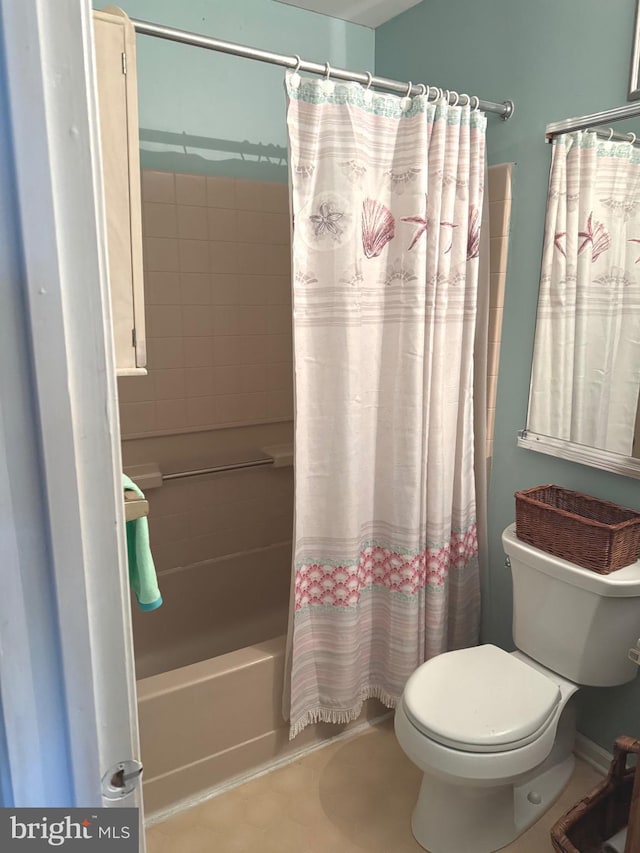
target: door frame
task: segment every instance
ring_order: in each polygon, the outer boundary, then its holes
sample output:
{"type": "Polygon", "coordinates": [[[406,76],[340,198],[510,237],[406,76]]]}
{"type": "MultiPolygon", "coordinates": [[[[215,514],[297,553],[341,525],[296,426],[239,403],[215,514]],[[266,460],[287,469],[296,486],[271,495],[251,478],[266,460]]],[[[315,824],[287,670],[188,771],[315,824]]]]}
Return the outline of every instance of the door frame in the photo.
{"type": "MultiPolygon", "coordinates": [[[[3,592],[0,598],[0,701],[13,803],[7,805],[142,806],[140,790],[116,802],[102,799],[101,779],[108,769],[124,759],[140,757],[121,475],[122,468],[108,278],[97,95],[90,0],[0,0],[0,37],[4,39],[4,68],[0,59],[0,85],[5,84],[9,102],[8,119],[13,147],[13,187],[19,213],[16,231],[23,252],[16,312],[21,309],[34,415],[34,446],[43,520],[36,530],[43,543],[44,560],[21,560],[20,507],[0,484],[0,504],[7,508],[3,592]],[[67,765],[58,762],[59,779],[42,778],[34,787],[34,769],[44,764],[43,750],[56,749],[66,743],[67,765]],[[41,620],[34,617],[29,588],[39,597],[39,606],[53,627],[53,638],[35,659],[32,653],[42,635],[41,620]],[[47,685],[38,684],[38,669],[56,673],[47,685]],[[64,712],[53,720],[45,713],[48,703],[64,712]],[[69,792],[64,802],[56,802],[53,786],[69,792]],[[36,795],[48,801],[32,802],[36,795]]],[[[11,458],[12,449],[0,417],[0,462],[11,458]]],[[[1,402],[9,412],[14,402],[11,394],[1,402]]]]}

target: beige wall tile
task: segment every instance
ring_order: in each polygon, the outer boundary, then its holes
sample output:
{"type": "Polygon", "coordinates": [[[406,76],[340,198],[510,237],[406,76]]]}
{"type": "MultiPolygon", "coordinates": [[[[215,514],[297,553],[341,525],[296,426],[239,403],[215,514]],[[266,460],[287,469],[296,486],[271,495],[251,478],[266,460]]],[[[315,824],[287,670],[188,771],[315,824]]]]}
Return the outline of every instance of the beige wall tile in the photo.
{"type": "Polygon", "coordinates": [[[209,273],[181,273],[179,279],[179,283],[181,299],[183,305],[207,305],[211,303],[212,294],[211,277],[209,273]]]}
{"type": "Polygon", "coordinates": [[[216,395],[227,395],[235,393],[239,391],[240,387],[242,372],[242,367],[236,364],[218,366],[214,368],[213,377],[212,393],[216,395]]]}
{"type": "Polygon", "coordinates": [[[158,370],[153,372],[155,393],[156,400],[173,400],[185,398],[185,373],[183,368],[174,369],[158,370]]]}
{"type": "Polygon", "coordinates": [[[209,337],[213,334],[212,313],[212,307],[207,305],[184,305],[182,308],[182,324],[185,338],[202,337],[209,337]]]}
{"type": "Polygon", "coordinates": [[[492,407],[487,409],[487,435],[488,439],[492,438],[494,433],[495,417],[496,408],[492,407]]]}
{"type": "Polygon", "coordinates": [[[157,410],[156,414],[157,420],[157,429],[165,431],[175,429],[182,429],[187,426],[186,409],[186,401],[183,399],[172,399],[168,400],[158,400],[156,404],[157,410]]]}
{"type": "Polygon", "coordinates": [[[279,244],[286,245],[288,250],[290,249],[291,235],[291,226],[289,212],[284,213],[268,213],[263,215],[265,216],[264,225],[266,238],[268,243],[279,244]]]}
{"type": "Polygon", "coordinates": [[[153,305],[176,304],[180,297],[180,283],[178,274],[174,272],[157,272],[145,271],[144,278],[145,301],[147,305],[153,305]]]}
{"type": "Polygon", "coordinates": [[[187,421],[189,426],[199,426],[212,424],[216,423],[215,397],[192,397],[187,399],[187,421]]]}
{"type": "Polygon", "coordinates": [[[490,367],[490,373],[498,376],[499,370],[500,342],[490,342],[488,346],[487,360],[490,367]]]}
{"type": "Polygon", "coordinates": [[[196,367],[211,366],[213,363],[213,338],[184,338],[184,367],[196,367]]]}
{"type": "Polygon", "coordinates": [[[175,181],[173,172],[167,172],[147,170],[143,170],[142,175],[142,194],[145,202],[175,203],[175,181]]]}
{"type": "Polygon", "coordinates": [[[216,365],[237,365],[241,363],[242,343],[240,336],[219,336],[212,339],[213,343],[213,363],[216,365]]]}
{"type": "Polygon", "coordinates": [[[287,213],[289,209],[289,189],[287,184],[272,182],[263,182],[261,185],[263,197],[262,203],[263,209],[267,211],[287,213]]]}
{"type": "Polygon", "coordinates": [[[236,283],[236,296],[237,304],[242,305],[263,305],[267,303],[268,293],[267,294],[268,282],[268,277],[260,274],[238,276],[236,283]]]}
{"type": "Polygon", "coordinates": [[[158,517],[150,514],[149,521],[150,538],[154,546],[166,544],[170,542],[179,542],[187,538],[189,534],[189,515],[185,512],[167,515],[158,517]]]}
{"type": "Polygon", "coordinates": [[[264,222],[266,215],[260,211],[254,210],[239,210],[237,213],[237,219],[239,240],[249,242],[261,244],[267,242],[265,232],[264,222]]]}
{"type": "Polygon", "coordinates": [[[235,188],[235,203],[238,210],[244,210],[259,211],[264,209],[264,195],[261,182],[246,180],[237,180],[235,188]]]}
{"type": "Polygon", "coordinates": [[[498,201],[491,201],[489,205],[490,219],[490,237],[506,236],[509,232],[509,226],[511,211],[511,200],[505,199],[498,201]]]}
{"type": "Polygon", "coordinates": [[[252,394],[235,394],[216,397],[216,420],[217,424],[236,423],[245,421],[264,420],[267,416],[267,392],[252,394]]]}
{"type": "Polygon", "coordinates": [[[490,238],[490,273],[506,273],[507,267],[508,239],[503,237],[490,238]]]}
{"type": "Polygon", "coordinates": [[[270,334],[291,334],[292,328],[292,313],[290,305],[271,305],[266,309],[267,317],[267,332],[270,334]]]}
{"type": "Polygon", "coordinates": [[[247,335],[261,335],[268,333],[268,320],[267,313],[264,306],[239,306],[239,333],[247,335]]]}
{"type": "Polygon", "coordinates": [[[501,336],[503,313],[503,307],[499,308],[491,308],[489,314],[489,333],[488,340],[491,342],[501,341],[501,336]]]}
{"type": "Polygon", "coordinates": [[[156,338],[150,337],[147,342],[148,358],[148,364],[151,369],[171,368],[175,368],[184,366],[184,362],[183,339],[178,337],[164,338],[156,338]]]}
{"type": "Polygon", "coordinates": [[[193,205],[177,205],[177,233],[180,238],[188,239],[207,240],[209,236],[208,229],[207,208],[193,205]]]}
{"type": "Polygon", "coordinates": [[[262,364],[267,360],[266,357],[267,344],[271,336],[261,335],[240,335],[241,349],[239,361],[240,364],[262,364]]]}
{"type": "Polygon", "coordinates": [[[175,205],[149,202],[145,202],[143,206],[143,213],[142,224],[144,236],[155,237],[174,237],[178,236],[176,209],[175,205]]]}
{"type": "Polygon", "coordinates": [[[179,269],[178,246],[178,239],[170,238],[145,237],[143,241],[143,247],[144,267],[146,271],[177,272],[179,269]]]}
{"type": "Polygon", "coordinates": [[[206,180],[207,190],[207,203],[209,207],[220,208],[236,208],[236,180],[231,178],[208,176],[206,180]]]}
{"type": "Polygon", "coordinates": [[[291,310],[292,298],[291,276],[288,274],[280,276],[263,276],[266,299],[267,304],[276,304],[287,305],[291,310]]]}
{"type": "Polygon", "coordinates": [[[186,396],[190,397],[211,396],[217,393],[214,380],[215,370],[212,366],[205,367],[187,368],[185,371],[185,382],[186,396]]]}
{"type": "Polygon", "coordinates": [[[208,243],[209,253],[209,272],[216,274],[229,274],[236,273],[240,271],[241,244],[231,242],[217,241],[208,243]]]}
{"type": "Polygon", "coordinates": [[[512,164],[501,164],[489,167],[488,171],[489,193],[490,200],[494,201],[511,198],[511,182],[512,164]]]}
{"type": "Polygon", "coordinates": [[[181,566],[186,566],[190,564],[190,544],[188,540],[184,539],[183,540],[164,543],[161,548],[154,549],[154,561],[158,572],[162,572],[173,568],[177,568],[181,566]]]}
{"type": "Polygon", "coordinates": [[[251,242],[237,242],[236,257],[237,271],[242,275],[261,275],[267,273],[267,246],[263,244],[251,242]]]}
{"type": "Polygon", "coordinates": [[[117,383],[118,387],[118,398],[121,403],[150,401],[154,399],[154,389],[152,376],[148,374],[137,376],[126,376],[118,377],[117,383]]]}
{"type": "Polygon", "coordinates": [[[209,273],[209,244],[207,241],[184,239],[179,240],[179,254],[180,272],[185,273],[209,273]]]}
{"type": "Polygon", "coordinates": [[[237,335],[241,332],[240,321],[240,307],[237,305],[215,305],[212,309],[212,326],[214,335],[237,335]]]}
{"type": "Polygon", "coordinates": [[[120,407],[120,421],[121,431],[123,435],[128,435],[152,432],[156,430],[156,403],[151,401],[141,402],[123,403],[120,407]]]}
{"type": "Polygon", "coordinates": [[[219,208],[209,207],[207,212],[208,214],[208,238],[212,241],[229,241],[234,242],[238,240],[238,212],[230,208],[219,208]]]}
{"type": "Polygon", "coordinates": [[[147,306],[146,311],[146,315],[148,327],[148,336],[155,338],[182,337],[183,333],[179,305],[152,305],[147,306]]]}
{"type": "Polygon", "coordinates": [[[263,272],[269,275],[284,276],[290,276],[291,270],[291,254],[289,246],[285,245],[270,245],[265,247],[266,251],[265,265],[263,272]]]}
{"type": "Polygon", "coordinates": [[[291,362],[292,358],[292,341],[291,334],[286,335],[270,335],[265,337],[266,347],[265,359],[268,363],[281,362],[291,362]]]}
{"type": "Polygon", "coordinates": [[[286,420],[293,418],[293,394],[289,389],[284,391],[269,391],[267,395],[267,416],[270,418],[276,418],[286,420]]]}
{"type": "Polygon", "coordinates": [[[271,391],[280,390],[278,391],[286,390],[293,387],[293,368],[291,362],[285,362],[266,365],[267,371],[267,389],[271,391]]]}
{"type": "Polygon", "coordinates": [[[502,308],[504,305],[504,301],[506,282],[506,273],[495,273],[490,275],[490,308],[502,308]]]}
{"type": "Polygon", "coordinates": [[[207,202],[207,196],[206,177],[202,175],[176,173],[175,177],[176,195],[176,202],[180,205],[189,205],[206,206],[207,202]]]}
{"type": "Polygon", "coordinates": [[[228,274],[219,274],[211,273],[212,291],[212,296],[211,300],[214,305],[233,305],[238,304],[238,294],[239,292],[237,276],[228,274]]]}
{"type": "Polygon", "coordinates": [[[241,365],[238,370],[239,373],[237,389],[244,393],[257,392],[265,392],[267,388],[267,365],[260,364],[241,365]]]}

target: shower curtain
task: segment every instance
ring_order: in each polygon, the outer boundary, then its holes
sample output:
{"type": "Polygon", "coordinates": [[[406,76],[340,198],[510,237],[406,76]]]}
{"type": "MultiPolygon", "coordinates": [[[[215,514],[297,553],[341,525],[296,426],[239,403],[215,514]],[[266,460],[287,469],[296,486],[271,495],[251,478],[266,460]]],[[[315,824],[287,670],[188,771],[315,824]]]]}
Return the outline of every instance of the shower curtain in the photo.
{"type": "Polygon", "coordinates": [[[287,78],[293,232],[293,299],[296,409],[295,438],[296,493],[291,648],[290,732],[292,737],[313,721],[341,723],[357,718],[364,700],[373,696],[394,707],[410,673],[425,660],[441,652],[477,643],[479,625],[479,581],[474,474],[473,363],[481,219],[485,168],[485,115],[466,107],[373,93],[358,85],[309,80],[289,71],[287,78]]]}
{"type": "Polygon", "coordinates": [[[640,151],[629,143],[600,140],[595,133],[581,131],[554,138],[537,319],[528,428],[535,432],[627,455],[631,454],[640,382],[640,151]]]}

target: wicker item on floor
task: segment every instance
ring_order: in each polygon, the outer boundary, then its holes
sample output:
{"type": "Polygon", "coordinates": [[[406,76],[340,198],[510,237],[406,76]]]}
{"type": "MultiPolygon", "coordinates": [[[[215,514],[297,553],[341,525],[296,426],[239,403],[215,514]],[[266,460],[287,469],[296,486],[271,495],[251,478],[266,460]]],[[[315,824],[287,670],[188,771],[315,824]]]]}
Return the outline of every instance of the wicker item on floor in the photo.
{"type": "Polygon", "coordinates": [[[640,512],[578,492],[549,484],[516,492],[516,531],[518,538],[542,550],[599,573],[606,574],[634,563],[640,555],[640,512]]]}
{"type": "Polygon", "coordinates": [[[635,825],[638,817],[636,813],[639,807],[638,792],[634,788],[635,768],[626,768],[627,755],[640,753],[640,741],[629,737],[618,737],[615,743],[613,760],[607,777],[553,826],[551,832],[551,839],[554,850],[560,853],[599,853],[603,843],[628,824],[627,851],[635,853],[640,849],[640,838],[635,825]]]}

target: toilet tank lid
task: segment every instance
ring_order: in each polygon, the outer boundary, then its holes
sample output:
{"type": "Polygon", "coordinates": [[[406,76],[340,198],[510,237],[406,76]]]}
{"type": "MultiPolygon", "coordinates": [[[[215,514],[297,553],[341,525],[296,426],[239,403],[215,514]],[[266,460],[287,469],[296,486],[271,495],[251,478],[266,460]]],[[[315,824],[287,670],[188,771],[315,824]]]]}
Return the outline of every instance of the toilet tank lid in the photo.
{"type": "Polygon", "coordinates": [[[519,561],[528,565],[543,573],[569,584],[605,597],[640,597],[640,560],[628,566],[608,574],[600,574],[541,550],[519,539],[516,534],[516,524],[511,524],[504,531],[502,535],[503,549],[513,562],[519,561]]]}
{"type": "Polygon", "coordinates": [[[469,751],[502,751],[510,745],[520,745],[540,730],[554,712],[562,695],[559,686],[540,672],[498,647],[489,644],[445,653],[431,659],[416,670],[407,681],[403,695],[403,702],[407,715],[420,730],[440,743],[457,744],[469,751]]]}

